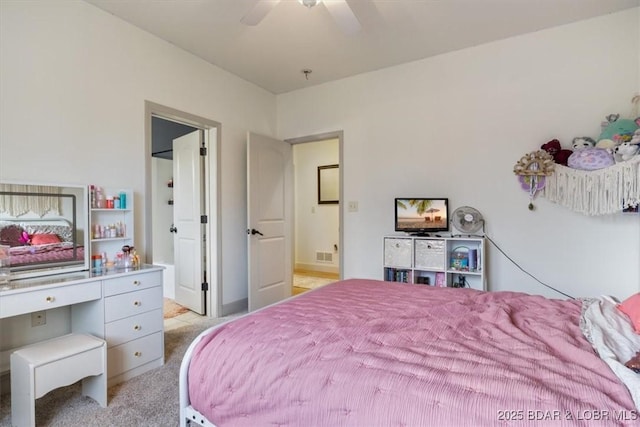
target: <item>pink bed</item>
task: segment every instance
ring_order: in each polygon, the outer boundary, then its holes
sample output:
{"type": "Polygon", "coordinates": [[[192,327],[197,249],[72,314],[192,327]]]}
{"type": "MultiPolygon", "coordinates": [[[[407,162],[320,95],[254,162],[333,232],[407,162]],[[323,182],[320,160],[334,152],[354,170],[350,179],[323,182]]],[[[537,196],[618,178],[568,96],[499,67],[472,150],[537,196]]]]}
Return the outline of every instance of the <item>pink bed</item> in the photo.
{"type": "Polygon", "coordinates": [[[55,217],[46,218],[26,219],[0,219],[0,244],[9,246],[9,263],[12,268],[20,267],[43,268],[53,264],[58,265],[69,263],[83,262],[85,258],[84,246],[74,242],[74,228],[72,223],[65,218],[55,217]]]}
{"type": "Polygon", "coordinates": [[[640,419],[629,391],[583,337],[579,325],[581,301],[555,300],[513,292],[485,292],[353,279],[335,283],[218,326],[198,336],[185,356],[181,376],[181,426],[188,420],[211,426],[488,426],[501,425],[572,426],[594,421],[600,425],[637,425],[640,419]]]}
{"type": "Polygon", "coordinates": [[[14,267],[36,263],[45,264],[51,262],[80,261],[84,259],[84,247],[80,246],[74,247],[73,242],[61,242],[59,243],[37,245],[12,247],[9,252],[10,256],[10,264],[14,267]]]}

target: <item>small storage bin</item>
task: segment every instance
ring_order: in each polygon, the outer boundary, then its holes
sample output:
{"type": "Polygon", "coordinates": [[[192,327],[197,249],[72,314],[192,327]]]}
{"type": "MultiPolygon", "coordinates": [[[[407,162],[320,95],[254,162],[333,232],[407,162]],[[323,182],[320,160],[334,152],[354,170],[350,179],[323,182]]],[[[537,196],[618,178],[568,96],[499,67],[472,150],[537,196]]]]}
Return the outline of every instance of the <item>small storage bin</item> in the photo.
{"type": "Polygon", "coordinates": [[[399,268],[411,268],[412,266],[411,258],[412,254],[412,240],[404,238],[385,238],[384,243],[384,250],[385,266],[391,266],[399,268]]]}
{"type": "Polygon", "coordinates": [[[415,239],[415,269],[421,269],[444,270],[445,262],[445,241],[443,240],[415,239]]]}

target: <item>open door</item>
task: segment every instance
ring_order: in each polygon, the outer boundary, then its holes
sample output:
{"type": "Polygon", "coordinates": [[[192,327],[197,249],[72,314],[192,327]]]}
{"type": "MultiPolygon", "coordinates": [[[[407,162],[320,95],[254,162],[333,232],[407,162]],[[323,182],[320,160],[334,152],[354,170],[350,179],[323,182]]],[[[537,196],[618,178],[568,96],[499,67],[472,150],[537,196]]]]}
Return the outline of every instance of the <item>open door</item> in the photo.
{"type": "Polygon", "coordinates": [[[292,148],[290,144],[264,136],[248,132],[247,140],[248,226],[248,304],[251,311],[279,301],[291,295],[292,266],[293,206],[293,171],[292,148]]]}
{"type": "Polygon", "coordinates": [[[199,314],[205,314],[205,286],[204,258],[205,228],[202,222],[203,208],[203,181],[204,157],[205,149],[201,155],[201,148],[204,148],[204,138],[202,130],[198,130],[173,140],[173,174],[174,224],[171,230],[174,234],[175,292],[175,299],[177,303],[199,314]]]}

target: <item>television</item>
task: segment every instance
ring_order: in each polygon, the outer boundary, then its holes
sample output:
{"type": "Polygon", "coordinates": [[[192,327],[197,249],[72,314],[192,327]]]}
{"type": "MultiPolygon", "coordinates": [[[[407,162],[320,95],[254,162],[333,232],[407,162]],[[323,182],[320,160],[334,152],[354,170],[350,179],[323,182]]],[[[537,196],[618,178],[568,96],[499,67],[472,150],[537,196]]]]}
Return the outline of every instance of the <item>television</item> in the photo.
{"type": "Polygon", "coordinates": [[[449,214],[448,207],[448,198],[424,198],[395,198],[395,231],[404,232],[411,234],[422,235],[438,232],[445,232],[449,230],[449,225],[448,218],[449,214]]]}

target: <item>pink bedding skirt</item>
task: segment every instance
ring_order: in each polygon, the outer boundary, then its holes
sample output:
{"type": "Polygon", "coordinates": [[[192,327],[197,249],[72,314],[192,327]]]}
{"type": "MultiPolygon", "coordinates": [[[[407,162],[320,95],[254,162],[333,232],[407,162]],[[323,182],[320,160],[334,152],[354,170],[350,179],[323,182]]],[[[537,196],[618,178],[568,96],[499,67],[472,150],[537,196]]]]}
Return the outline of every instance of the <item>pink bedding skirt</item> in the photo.
{"type": "Polygon", "coordinates": [[[241,318],[212,331],[196,346],[189,369],[188,391],[192,407],[218,426],[489,426],[502,425],[569,426],[591,423],[604,426],[640,424],[628,391],[586,341],[579,329],[580,302],[555,300],[513,292],[481,292],[468,289],[439,288],[355,279],[336,283],[241,318]]]}

